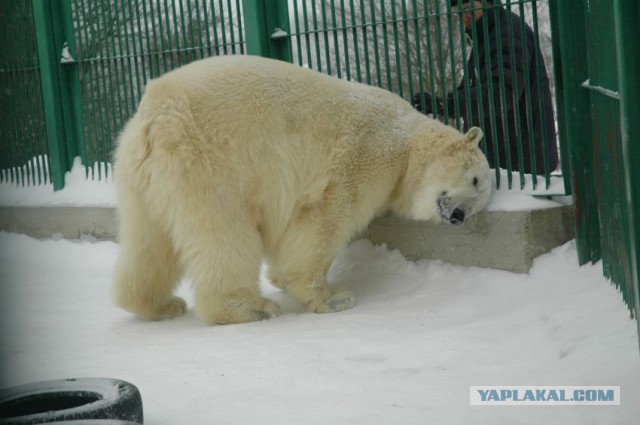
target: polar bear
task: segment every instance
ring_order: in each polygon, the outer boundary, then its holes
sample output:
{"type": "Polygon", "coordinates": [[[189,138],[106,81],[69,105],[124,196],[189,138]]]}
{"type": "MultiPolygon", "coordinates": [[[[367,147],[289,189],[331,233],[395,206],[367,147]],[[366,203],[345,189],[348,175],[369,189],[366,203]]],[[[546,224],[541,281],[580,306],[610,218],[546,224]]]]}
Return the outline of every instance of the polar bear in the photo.
{"type": "Polygon", "coordinates": [[[422,115],[401,98],[385,90],[339,79],[280,61],[248,56],[228,56],[200,60],[166,74],[148,84],[138,109],[119,137],[115,157],[115,178],[118,200],[120,254],[116,266],[113,294],[117,305],[145,319],[156,320],[177,317],[186,311],[185,301],[172,293],[184,273],[194,282],[196,311],[205,322],[227,324],[261,320],[281,314],[278,304],[261,296],[258,285],[262,260],[267,261],[271,282],[313,312],[337,312],[354,306],[353,297],[345,290],[332,291],[325,277],[336,254],[377,215],[388,210],[412,219],[458,223],[485,206],[492,188],[487,160],[478,147],[483,131],[474,127],[466,134],[422,115]]]}

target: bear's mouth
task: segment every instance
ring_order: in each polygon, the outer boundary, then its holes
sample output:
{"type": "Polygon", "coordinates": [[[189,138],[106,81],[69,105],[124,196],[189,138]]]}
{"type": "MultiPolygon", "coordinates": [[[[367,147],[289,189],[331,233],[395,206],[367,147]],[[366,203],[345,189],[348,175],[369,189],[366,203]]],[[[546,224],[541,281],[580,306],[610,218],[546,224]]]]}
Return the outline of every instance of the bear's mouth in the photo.
{"type": "Polygon", "coordinates": [[[452,224],[457,225],[462,224],[464,220],[465,216],[464,211],[459,208],[453,206],[452,203],[451,198],[446,196],[438,197],[437,204],[437,211],[439,216],[444,220],[452,224]]]}

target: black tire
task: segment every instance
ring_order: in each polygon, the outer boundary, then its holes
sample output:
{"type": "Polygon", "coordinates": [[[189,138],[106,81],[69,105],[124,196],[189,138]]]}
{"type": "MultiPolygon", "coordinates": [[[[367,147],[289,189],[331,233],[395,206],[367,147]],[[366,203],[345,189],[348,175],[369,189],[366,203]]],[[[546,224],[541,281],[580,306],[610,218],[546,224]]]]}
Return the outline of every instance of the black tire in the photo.
{"type": "Polygon", "coordinates": [[[138,423],[109,419],[88,419],[85,420],[54,422],[50,424],[57,425],[139,425],[138,423]]]}
{"type": "MultiPolygon", "coordinates": [[[[89,419],[110,419],[143,424],[143,412],[141,396],[137,388],[133,385],[125,381],[103,378],[79,378],[41,382],[0,390],[0,425],[20,425],[74,421],[89,419]]],[[[78,425],[82,422],[73,422],[78,425]]]]}
{"type": "Polygon", "coordinates": [[[70,421],[54,422],[55,425],[140,425],[139,423],[135,422],[124,421],[120,421],[116,419],[81,419],[78,421],[70,421]]]}

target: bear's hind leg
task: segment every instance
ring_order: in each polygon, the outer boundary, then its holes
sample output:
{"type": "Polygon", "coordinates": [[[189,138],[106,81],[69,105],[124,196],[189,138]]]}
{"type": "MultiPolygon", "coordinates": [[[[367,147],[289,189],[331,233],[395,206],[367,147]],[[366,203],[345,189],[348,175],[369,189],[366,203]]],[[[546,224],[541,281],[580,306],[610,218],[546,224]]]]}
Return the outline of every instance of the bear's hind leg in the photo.
{"type": "Polygon", "coordinates": [[[195,298],[197,314],[206,322],[212,324],[231,324],[265,320],[281,314],[281,309],[276,303],[261,296],[258,283],[263,252],[261,238],[256,228],[250,224],[249,220],[243,220],[242,213],[235,214],[209,210],[204,208],[192,208],[189,212],[189,219],[179,224],[175,231],[186,271],[193,279],[196,290],[195,298]],[[202,216],[196,213],[202,211],[202,216]]]}
{"type": "Polygon", "coordinates": [[[130,205],[121,212],[120,245],[121,251],[117,262],[113,290],[113,297],[116,305],[147,320],[158,320],[174,318],[185,313],[186,309],[186,304],[184,300],[173,295],[181,275],[179,263],[169,238],[156,223],[152,222],[141,206],[130,205]]]}

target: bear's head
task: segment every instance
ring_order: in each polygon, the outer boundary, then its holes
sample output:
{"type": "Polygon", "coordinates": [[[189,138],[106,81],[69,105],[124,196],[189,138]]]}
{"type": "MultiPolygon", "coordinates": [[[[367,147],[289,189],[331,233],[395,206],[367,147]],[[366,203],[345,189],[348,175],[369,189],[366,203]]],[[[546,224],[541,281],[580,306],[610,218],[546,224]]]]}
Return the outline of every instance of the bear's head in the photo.
{"type": "Polygon", "coordinates": [[[481,129],[474,127],[464,134],[450,127],[440,126],[437,132],[430,132],[415,139],[412,144],[402,190],[406,194],[402,214],[417,220],[445,221],[454,224],[461,224],[465,218],[485,208],[488,202],[492,188],[492,180],[488,163],[478,144],[484,135],[481,129]]]}

